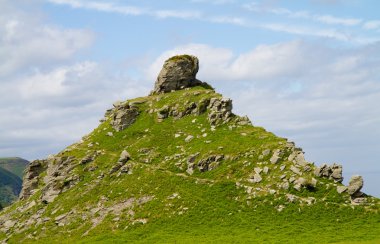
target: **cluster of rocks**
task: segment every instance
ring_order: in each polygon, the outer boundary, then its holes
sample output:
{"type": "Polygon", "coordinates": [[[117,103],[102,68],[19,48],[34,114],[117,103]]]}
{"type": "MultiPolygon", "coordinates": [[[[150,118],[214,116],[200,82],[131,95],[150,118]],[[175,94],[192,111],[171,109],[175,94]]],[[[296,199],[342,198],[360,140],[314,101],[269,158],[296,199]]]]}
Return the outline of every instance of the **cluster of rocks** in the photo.
{"type": "Polygon", "coordinates": [[[111,121],[110,123],[113,128],[117,131],[121,131],[133,124],[136,120],[137,116],[139,115],[139,111],[137,106],[134,105],[136,104],[130,104],[127,102],[117,102],[113,104],[114,108],[106,111],[105,118],[111,117],[111,121]]]}
{"type": "Polygon", "coordinates": [[[315,175],[322,178],[326,178],[334,180],[336,182],[337,182],[341,183],[343,180],[342,171],[343,173],[342,165],[339,165],[335,163],[334,164],[330,166],[326,164],[324,164],[321,166],[316,168],[314,172],[315,175]]]}
{"type": "Polygon", "coordinates": [[[211,125],[216,125],[226,123],[230,121],[233,116],[232,109],[232,100],[227,98],[220,98],[222,99],[216,98],[212,98],[208,107],[209,108],[208,119],[211,125]]]}
{"type": "MultiPolygon", "coordinates": [[[[361,204],[366,202],[365,194],[360,191],[362,189],[364,182],[362,176],[353,175],[350,180],[348,186],[340,185],[337,186],[337,191],[340,195],[345,192],[349,194],[351,198],[351,202],[354,204],[361,204]]],[[[342,166],[335,163],[331,165],[324,164],[319,167],[315,168],[314,174],[319,177],[328,179],[333,180],[338,183],[341,183],[343,180],[342,172],[343,172],[342,166]]]]}
{"type": "Polygon", "coordinates": [[[170,107],[166,105],[161,108],[154,110],[150,110],[149,113],[151,113],[156,112],[158,121],[161,122],[170,116],[174,117],[175,119],[179,119],[187,115],[193,114],[194,115],[199,115],[207,111],[207,107],[210,102],[210,99],[201,99],[198,103],[194,102],[187,101],[184,103],[182,109],[179,104],[174,105],[176,106],[170,107]]]}
{"type": "Polygon", "coordinates": [[[223,159],[224,159],[224,155],[211,155],[196,162],[195,161],[199,154],[200,153],[197,153],[190,156],[189,157],[187,161],[187,168],[186,172],[191,175],[192,175],[195,169],[198,168],[200,172],[203,172],[212,170],[219,166],[223,159]]]}
{"type": "Polygon", "coordinates": [[[32,195],[33,195],[40,185],[43,185],[41,192],[41,201],[45,203],[51,202],[62,192],[74,186],[79,180],[79,176],[71,173],[72,169],[78,165],[75,161],[73,157],[69,157],[49,156],[48,159],[42,160],[36,160],[32,162],[26,170],[22,189],[19,197],[21,200],[28,199],[32,195]]]}
{"type": "Polygon", "coordinates": [[[210,87],[207,83],[200,81],[196,79],[196,75],[199,69],[199,61],[197,57],[189,55],[178,55],[170,58],[166,60],[156,80],[154,89],[151,94],[156,94],[165,93],[190,87],[199,86],[210,87]]]}
{"type": "Polygon", "coordinates": [[[115,163],[110,170],[109,174],[112,174],[118,171],[119,171],[119,174],[123,173],[130,174],[132,173],[132,164],[126,164],[131,158],[129,153],[125,150],[123,150],[118,160],[119,161],[115,163]]]}

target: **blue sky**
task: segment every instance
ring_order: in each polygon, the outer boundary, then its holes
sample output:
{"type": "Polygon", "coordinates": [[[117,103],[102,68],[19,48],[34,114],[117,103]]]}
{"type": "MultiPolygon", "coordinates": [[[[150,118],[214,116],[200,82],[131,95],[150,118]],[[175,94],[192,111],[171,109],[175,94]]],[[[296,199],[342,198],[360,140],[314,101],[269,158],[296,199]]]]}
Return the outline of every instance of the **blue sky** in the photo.
{"type": "Polygon", "coordinates": [[[248,115],[255,125],[262,126],[280,136],[288,138],[304,149],[308,160],[317,164],[337,162],[343,164],[346,180],[353,174],[362,174],[365,178],[365,190],[380,197],[380,191],[376,186],[380,184],[380,166],[377,154],[380,150],[380,106],[380,30],[379,1],[340,0],[278,1],[199,0],[163,1],[132,0],[128,1],[78,0],[0,0],[0,112],[0,156],[20,156],[30,160],[56,153],[96,127],[105,110],[115,101],[148,94],[165,59],[172,55],[186,53],[196,55],[200,58],[200,71],[197,77],[212,84],[217,90],[234,101],[234,110],[237,114],[248,115]]]}

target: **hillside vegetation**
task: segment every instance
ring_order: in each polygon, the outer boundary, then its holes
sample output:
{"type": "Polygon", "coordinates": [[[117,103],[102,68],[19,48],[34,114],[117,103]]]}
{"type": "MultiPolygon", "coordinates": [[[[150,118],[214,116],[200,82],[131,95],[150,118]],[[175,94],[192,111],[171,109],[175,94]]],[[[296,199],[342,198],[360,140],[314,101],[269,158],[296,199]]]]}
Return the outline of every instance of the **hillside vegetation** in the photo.
{"type": "MultiPolygon", "coordinates": [[[[347,188],[341,184],[341,167],[337,165],[318,167],[304,159],[302,150],[290,142],[271,133],[260,127],[252,125],[248,118],[232,114],[232,101],[217,93],[204,83],[196,82],[196,87],[175,76],[175,80],[181,80],[181,86],[168,86],[162,79],[150,96],[115,103],[113,109],[108,110],[100,125],[79,142],[46,159],[33,161],[26,172],[20,200],[0,213],[0,240],[5,240],[9,243],[97,243],[315,243],[380,243],[380,226],[379,199],[367,196],[352,184],[347,188]],[[167,87],[177,87],[176,91],[166,92],[167,87]]],[[[166,62],[179,62],[179,57],[166,62]]]]}
{"type": "Polygon", "coordinates": [[[22,186],[22,180],[16,175],[0,167],[0,205],[4,207],[17,200],[19,194],[22,186]]]}
{"type": "Polygon", "coordinates": [[[26,160],[18,157],[9,157],[5,158],[0,158],[0,167],[16,175],[21,179],[23,178],[23,174],[25,169],[29,163],[30,162],[26,160]]]}

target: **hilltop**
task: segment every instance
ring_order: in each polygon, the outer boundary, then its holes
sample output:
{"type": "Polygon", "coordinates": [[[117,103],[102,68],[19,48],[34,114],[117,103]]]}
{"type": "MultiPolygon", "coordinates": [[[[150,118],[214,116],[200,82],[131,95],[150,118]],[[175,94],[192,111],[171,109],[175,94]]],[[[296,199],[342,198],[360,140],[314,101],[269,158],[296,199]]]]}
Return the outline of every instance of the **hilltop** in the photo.
{"type": "Polygon", "coordinates": [[[25,242],[51,243],[72,242],[90,243],[97,242],[170,243],[193,243],[206,242],[229,243],[261,243],[265,242],[286,243],[308,243],[380,241],[380,226],[379,199],[369,196],[362,192],[363,180],[361,176],[353,176],[348,186],[343,186],[342,166],[335,163],[331,165],[325,164],[319,166],[307,161],[301,148],[289,141],[252,124],[249,118],[233,114],[232,100],[219,94],[208,84],[195,78],[199,68],[199,60],[195,56],[181,55],[168,59],[159,74],[153,90],[149,96],[116,102],[106,113],[99,126],[80,141],[45,159],[33,161],[26,170],[20,200],[0,213],[0,239],[10,243],[25,242]]]}
{"type": "Polygon", "coordinates": [[[4,158],[0,158],[0,167],[20,177],[21,180],[23,177],[24,171],[27,166],[29,163],[30,162],[26,160],[18,157],[8,157],[4,158]]]}

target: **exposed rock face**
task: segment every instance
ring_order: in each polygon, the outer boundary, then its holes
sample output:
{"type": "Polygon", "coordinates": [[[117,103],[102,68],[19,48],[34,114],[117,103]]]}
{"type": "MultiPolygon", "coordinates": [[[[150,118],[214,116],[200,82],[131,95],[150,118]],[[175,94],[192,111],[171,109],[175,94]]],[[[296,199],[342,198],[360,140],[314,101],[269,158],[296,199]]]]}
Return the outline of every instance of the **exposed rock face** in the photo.
{"type": "Polygon", "coordinates": [[[163,67],[158,76],[154,89],[152,93],[155,94],[171,92],[173,90],[177,90],[195,86],[200,85],[208,86],[207,84],[200,81],[196,79],[196,75],[198,71],[199,67],[199,62],[197,57],[188,55],[181,55],[172,57],[165,61],[163,67]]]}
{"type": "Polygon", "coordinates": [[[56,157],[52,156],[45,160],[36,160],[31,163],[28,168],[25,175],[22,190],[20,194],[20,199],[24,200],[28,198],[33,194],[40,184],[44,184],[44,186],[41,190],[41,201],[46,203],[51,202],[63,191],[70,188],[76,184],[79,180],[78,176],[69,174],[73,168],[77,165],[73,160],[73,157],[56,157]],[[46,174],[42,179],[41,174],[46,171],[46,174]]]}
{"type": "Polygon", "coordinates": [[[121,131],[123,130],[135,122],[136,119],[139,114],[137,107],[133,106],[131,106],[127,103],[116,103],[113,110],[111,110],[111,124],[113,128],[117,131],[121,131]]]}
{"type": "Polygon", "coordinates": [[[208,115],[208,119],[211,125],[223,124],[224,123],[229,122],[232,116],[233,116],[232,111],[232,100],[227,98],[217,99],[219,98],[212,98],[210,101],[209,105],[209,109],[210,111],[208,115]]]}
{"type": "Polygon", "coordinates": [[[355,176],[352,176],[349,182],[348,188],[347,191],[351,196],[358,194],[362,188],[364,183],[363,180],[362,176],[357,175],[353,175],[355,176]]]}
{"type": "Polygon", "coordinates": [[[23,185],[19,198],[22,200],[29,198],[34,192],[34,190],[38,188],[39,181],[41,180],[40,174],[46,170],[48,164],[47,160],[36,160],[32,162],[31,162],[27,168],[23,180],[23,185]]]}

